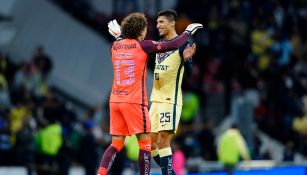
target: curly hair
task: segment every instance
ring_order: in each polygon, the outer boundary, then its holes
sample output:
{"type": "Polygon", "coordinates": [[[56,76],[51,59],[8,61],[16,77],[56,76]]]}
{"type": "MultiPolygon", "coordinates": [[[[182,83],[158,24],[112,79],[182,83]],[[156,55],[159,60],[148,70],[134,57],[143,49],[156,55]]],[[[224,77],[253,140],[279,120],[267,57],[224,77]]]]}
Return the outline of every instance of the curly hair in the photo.
{"type": "Polygon", "coordinates": [[[136,39],[140,36],[142,31],[146,28],[147,24],[147,18],[146,18],[144,13],[139,13],[135,12],[130,14],[126,17],[124,19],[121,24],[122,30],[122,34],[127,38],[136,39]]]}

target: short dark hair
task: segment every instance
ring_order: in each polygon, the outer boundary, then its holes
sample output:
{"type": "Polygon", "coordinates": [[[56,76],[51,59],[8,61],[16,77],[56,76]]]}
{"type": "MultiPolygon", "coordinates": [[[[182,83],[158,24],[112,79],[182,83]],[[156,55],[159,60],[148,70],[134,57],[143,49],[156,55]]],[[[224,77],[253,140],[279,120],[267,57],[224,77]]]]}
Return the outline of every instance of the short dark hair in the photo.
{"type": "Polygon", "coordinates": [[[168,10],[163,10],[158,12],[157,15],[158,17],[163,16],[164,16],[170,21],[176,21],[177,19],[177,12],[175,10],[167,9],[168,10]]]}
{"type": "Polygon", "coordinates": [[[126,17],[125,17],[121,24],[122,30],[123,35],[127,38],[136,39],[140,36],[142,31],[146,28],[147,24],[147,18],[146,18],[144,13],[139,13],[135,12],[130,14],[126,17]]]}

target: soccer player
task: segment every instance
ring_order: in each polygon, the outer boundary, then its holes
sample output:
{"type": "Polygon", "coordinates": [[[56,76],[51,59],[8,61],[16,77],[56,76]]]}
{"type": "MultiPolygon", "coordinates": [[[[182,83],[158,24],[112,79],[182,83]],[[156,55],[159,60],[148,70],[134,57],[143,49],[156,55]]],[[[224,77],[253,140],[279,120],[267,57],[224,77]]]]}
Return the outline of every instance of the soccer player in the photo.
{"type": "MultiPolygon", "coordinates": [[[[151,120],[151,126],[152,156],[156,163],[161,167],[162,175],[172,175],[177,174],[173,171],[172,164],[172,157],[171,140],[178,127],[182,109],[182,92],[181,87],[184,71],[184,67],[191,68],[191,58],[194,54],[196,50],[196,46],[195,42],[191,47],[188,42],[176,50],[170,51],[163,53],[157,53],[156,56],[154,74],[154,82],[150,101],[152,102],[149,113],[151,120]]],[[[177,14],[174,10],[164,10],[157,13],[157,28],[161,37],[163,37],[162,41],[171,41],[178,37],[175,29],[175,25],[177,14]]]]}
{"type": "Polygon", "coordinates": [[[177,49],[186,42],[189,36],[193,34],[197,29],[202,28],[202,25],[197,23],[191,24],[187,27],[185,32],[174,40],[167,42],[157,42],[150,40],[144,40],[147,32],[147,19],[143,13],[133,13],[125,17],[121,25],[123,34],[125,38],[120,40],[121,29],[115,25],[114,21],[111,21],[108,26],[109,28],[109,32],[119,40],[115,41],[112,45],[111,52],[113,67],[114,80],[110,97],[110,133],[112,136],[112,143],[105,151],[98,171],[98,175],[106,175],[116,156],[123,149],[125,136],[128,136],[136,134],[140,148],[139,157],[139,161],[140,175],[150,175],[151,159],[151,141],[150,136],[151,126],[148,114],[148,101],[146,91],[146,66],[148,54],[153,53],[160,53],[177,49]]]}

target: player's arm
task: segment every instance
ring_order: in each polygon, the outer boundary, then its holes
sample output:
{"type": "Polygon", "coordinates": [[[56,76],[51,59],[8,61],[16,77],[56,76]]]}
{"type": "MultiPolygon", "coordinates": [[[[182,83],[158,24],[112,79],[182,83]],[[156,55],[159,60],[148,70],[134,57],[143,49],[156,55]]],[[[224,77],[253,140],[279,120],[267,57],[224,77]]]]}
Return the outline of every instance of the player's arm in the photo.
{"type": "MultiPolygon", "coordinates": [[[[141,45],[145,52],[149,53],[147,54],[154,53],[159,53],[178,49],[188,38],[188,36],[192,36],[198,29],[203,28],[203,25],[199,23],[193,23],[189,25],[188,25],[185,31],[178,37],[175,40],[163,42],[157,42],[150,40],[140,41],[141,45]]],[[[108,23],[108,30],[111,35],[117,40],[122,39],[121,29],[119,25],[116,20],[113,20],[108,23]]]]}
{"type": "Polygon", "coordinates": [[[184,62],[184,66],[188,76],[190,77],[192,73],[192,66],[193,62],[192,58],[196,51],[196,45],[194,42],[191,47],[189,42],[187,42],[179,49],[179,53],[184,62]]]}
{"type": "Polygon", "coordinates": [[[193,23],[189,25],[188,25],[185,31],[178,37],[170,41],[156,42],[157,41],[147,40],[140,41],[141,46],[145,52],[149,54],[152,53],[162,53],[167,51],[176,50],[180,48],[187,40],[190,37],[188,36],[192,36],[198,29],[203,28],[203,25],[199,23],[193,23]]]}
{"type": "MultiPolygon", "coordinates": [[[[150,40],[146,40],[140,41],[140,44],[144,51],[149,54],[154,53],[160,53],[172,50],[176,50],[177,49],[185,43],[189,36],[188,32],[184,32],[184,33],[175,39],[171,41],[158,42],[156,41],[150,40]]],[[[116,25],[114,24],[114,20],[112,21],[110,21],[108,26],[109,28],[109,32],[116,40],[120,40],[124,38],[124,37],[121,33],[119,26],[115,20],[116,25]]]]}
{"type": "Polygon", "coordinates": [[[188,33],[184,32],[178,37],[173,40],[169,41],[165,41],[159,42],[151,40],[146,40],[140,41],[140,44],[144,51],[149,54],[152,53],[162,53],[167,51],[176,50],[180,48],[187,40],[189,37],[188,33]]]}

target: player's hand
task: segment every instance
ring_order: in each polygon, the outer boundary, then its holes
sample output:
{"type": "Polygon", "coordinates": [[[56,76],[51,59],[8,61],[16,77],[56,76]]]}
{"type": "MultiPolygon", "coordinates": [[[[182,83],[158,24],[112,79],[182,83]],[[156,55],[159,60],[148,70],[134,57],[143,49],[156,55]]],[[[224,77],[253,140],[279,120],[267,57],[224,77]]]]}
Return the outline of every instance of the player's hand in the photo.
{"type": "Polygon", "coordinates": [[[185,30],[185,33],[186,31],[189,35],[193,35],[198,29],[203,28],[203,25],[199,23],[191,23],[193,24],[189,24],[185,30]]]}
{"type": "Polygon", "coordinates": [[[111,21],[108,23],[108,30],[111,35],[116,39],[119,39],[121,36],[121,30],[120,26],[115,19],[111,21]]]}
{"type": "Polygon", "coordinates": [[[195,54],[196,50],[196,45],[194,42],[191,47],[189,43],[185,48],[183,52],[183,57],[185,62],[186,62],[195,54]]]}

